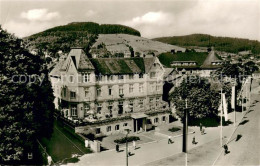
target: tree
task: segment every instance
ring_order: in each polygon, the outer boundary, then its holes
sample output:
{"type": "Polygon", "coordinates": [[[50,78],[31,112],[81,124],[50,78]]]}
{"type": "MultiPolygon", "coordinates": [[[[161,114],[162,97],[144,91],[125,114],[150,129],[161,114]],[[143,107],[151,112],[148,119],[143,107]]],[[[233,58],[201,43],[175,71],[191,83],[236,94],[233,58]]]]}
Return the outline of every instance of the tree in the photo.
{"type": "MultiPolygon", "coordinates": [[[[42,137],[48,137],[52,134],[54,103],[53,105],[54,97],[52,91],[51,85],[48,79],[48,72],[47,67],[44,63],[43,57],[31,54],[27,49],[24,41],[8,33],[0,27],[0,85],[0,164],[26,164],[27,154],[29,152],[33,152],[37,151],[37,147],[36,140],[42,137]]],[[[37,161],[34,156],[35,161],[37,161]]]]}
{"type": "Polygon", "coordinates": [[[188,101],[189,111],[189,118],[196,119],[198,119],[208,117],[217,117],[219,104],[220,95],[216,91],[212,90],[211,91],[211,86],[209,82],[205,79],[197,76],[187,76],[187,78],[183,80],[183,81],[180,86],[175,88],[173,92],[171,93],[169,98],[174,104],[176,108],[176,114],[182,118],[183,118],[185,106],[185,99],[189,100],[188,101]]]}
{"type": "Polygon", "coordinates": [[[249,61],[243,64],[243,70],[246,75],[250,75],[256,71],[260,70],[259,69],[257,65],[252,61],[249,61]]]}

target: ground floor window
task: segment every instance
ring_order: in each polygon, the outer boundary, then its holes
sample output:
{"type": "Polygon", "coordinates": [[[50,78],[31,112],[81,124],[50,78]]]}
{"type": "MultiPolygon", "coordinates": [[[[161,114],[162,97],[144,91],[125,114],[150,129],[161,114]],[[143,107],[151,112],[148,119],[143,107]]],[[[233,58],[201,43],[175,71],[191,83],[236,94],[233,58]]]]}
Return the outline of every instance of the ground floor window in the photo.
{"type": "Polygon", "coordinates": [[[164,122],[166,121],[166,117],[164,115],[162,118],[163,123],[164,122]]]}
{"type": "Polygon", "coordinates": [[[101,132],[100,128],[96,128],[96,134],[100,134],[101,132]]]}
{"type": "Polygon", "coordinates": [[[107,132],[110,132],[111,130],[111,126],[107,126],[107,132]]]}
{"type": "Polygon", "coordinates": [[[119,125],[116,125],[115,128],[115,130],[119,130],[119,125]]]}
{"type": "Polygon", "coordinates": [[[128,123],[124,123],[123,125],[124,127],[128,126],[128,123]]]}
{"type": "Polygon", "coordinates": [[[154,119],[154,123],[158,123],[158,120],[160,119],[156,118],[154,119]]]}
{"type": "Polygon", "coordinates": [[[73,116],[77,116],[77,106],[76,105],[72,105],[71,108],[71,115],[73,116]]]}

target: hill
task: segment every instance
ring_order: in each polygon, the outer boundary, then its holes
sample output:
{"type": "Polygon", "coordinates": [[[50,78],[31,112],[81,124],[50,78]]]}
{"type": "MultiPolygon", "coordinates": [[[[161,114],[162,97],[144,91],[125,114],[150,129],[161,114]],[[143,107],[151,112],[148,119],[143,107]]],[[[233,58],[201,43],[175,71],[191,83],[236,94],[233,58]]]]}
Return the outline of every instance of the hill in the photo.
{"type": "Polygon", "coordinates": [[[71,47],[77,47],[79,46],[84,48],[84,51],[88,52],[90,46],[94,43],[96,38],[97,38],[98,34],[128,34],[132,35],[141,36],[140,32],[132,28],[123,25],[107,24],[102,24],[100,25],[96,23],[92,22],[76,22],[61,26],[55,27],[44,31],[30,36],[23,39],[28,41],[31,49],[36,49],[41,50],[45,52],[48,52],[51,56],[55,56],[60,49],[65,53],[69,52],[71,47]]]}
{"type": "Polygon", "coordinates": [[[175,50],[177,52],[185,52],[185,50],[187,49],[176,46],[160,42],[137,36],[125,34],[100,34],[96,40],[96,41],[92,46],[90,50],[91,54],[100,57],[121,56],[128,57],[132,56],[137,57],[152,56],[156,56],[162,53],[167,52],[171,52],[171,50],[175,50]]]}
{"type": "Polygon", "coordinates": [[[205,47],[214,46],[215,50],[227,52],[232,53],[237,53],[241,51],[250,50],[251,50],[253,54],[259,54],[260,52],[260,42],[259,42],[255,40],[251,40],[238,38],[224,37],[217,37],[209,35],[203,34],[191,34],[193,35],[182,36],[162,37],[153,39],[153,40],[162,42],[174,45],[182,46],[188,48],[191,46],[205,47]]]}

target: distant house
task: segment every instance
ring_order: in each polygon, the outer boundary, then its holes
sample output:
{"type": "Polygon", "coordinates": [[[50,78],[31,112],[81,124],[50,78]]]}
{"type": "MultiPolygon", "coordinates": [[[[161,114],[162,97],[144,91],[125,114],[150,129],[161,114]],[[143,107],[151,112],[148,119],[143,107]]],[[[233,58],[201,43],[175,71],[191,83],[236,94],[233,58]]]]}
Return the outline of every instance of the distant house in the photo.
{"type": "MultiPolygon", "coordinates": [[[[216,56],[215,52],[214,50],[210,52],[207,54],[206,52],[204,55],[195,53],[189,58],[187,55],[185,58],[180,55],[175,56],[175,57],[171,62],[171,67],[176,68],[182,74],[197,74],[203,77],[209,77],[211,72],[221,67],[222,63],[222,60],[216,56]]],[[[182,55],[185,56],[185,55],[186,54],[182,55]]]]}

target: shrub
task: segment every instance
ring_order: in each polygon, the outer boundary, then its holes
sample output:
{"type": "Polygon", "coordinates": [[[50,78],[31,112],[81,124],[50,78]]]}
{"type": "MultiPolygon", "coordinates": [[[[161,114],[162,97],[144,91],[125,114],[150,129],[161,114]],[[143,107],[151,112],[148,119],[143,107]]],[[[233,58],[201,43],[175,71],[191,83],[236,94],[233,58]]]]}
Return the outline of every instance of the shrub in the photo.
{"type": "Polygon", "coordinates": [[[181,129],[177,127],[173,127],[169,129],[168,130],[168,131],[173,132],[179,131],[181,129]]]}
{"type": "Polygon", "coordinates": [[[131,136],[127,137],[128,138],[126,139],[127,138],[126,137],[121,138],[119,139],[114,140],[115,143],[117,143],[121,144],[126,143],[126,141],[127,140],[128,143],[129,142],[136,141],[140,140],[140,138],[136,136],[131,136]]]}

